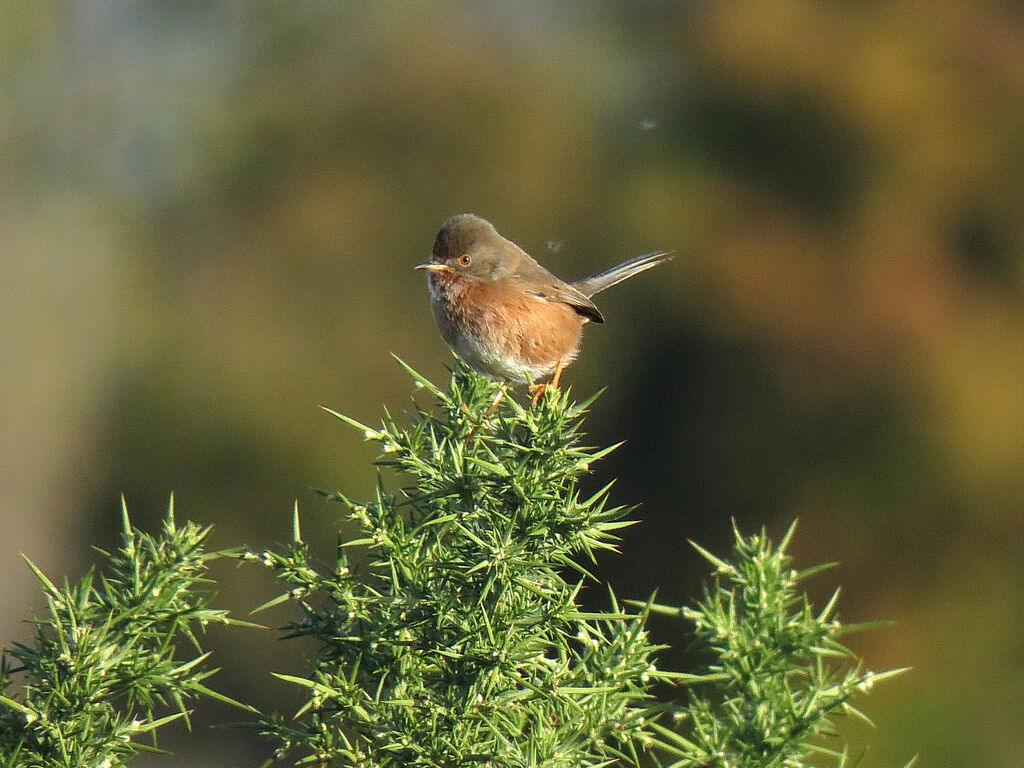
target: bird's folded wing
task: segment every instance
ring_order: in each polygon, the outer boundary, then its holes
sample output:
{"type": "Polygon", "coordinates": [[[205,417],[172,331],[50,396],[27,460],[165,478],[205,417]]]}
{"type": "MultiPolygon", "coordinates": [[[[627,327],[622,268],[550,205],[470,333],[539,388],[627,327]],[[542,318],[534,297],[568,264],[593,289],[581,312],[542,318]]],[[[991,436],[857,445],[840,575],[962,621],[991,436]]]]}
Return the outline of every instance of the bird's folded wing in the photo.
{"type": "Polygon", "coordinates": [[[604,317],[591,299],[571,286],[564,283],[560,285],[548,285],[541,287],[532,287],[529,292],[539,299],[562,303],[569,306],[580,315],[596,323],[604,323],[604,317]]]}

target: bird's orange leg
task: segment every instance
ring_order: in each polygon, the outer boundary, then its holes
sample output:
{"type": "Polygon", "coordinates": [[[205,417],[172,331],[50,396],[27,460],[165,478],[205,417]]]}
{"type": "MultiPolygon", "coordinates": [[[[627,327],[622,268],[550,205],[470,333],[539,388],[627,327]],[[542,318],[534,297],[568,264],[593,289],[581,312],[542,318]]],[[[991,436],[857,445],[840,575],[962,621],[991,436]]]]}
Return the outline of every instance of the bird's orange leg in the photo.
{"type": "Polygon", "coordinates": [[[550,385],[552,388],[557,389],[564,366],[564,359],[560,359],[557,364],[555,372],[550,385]]]}
{"type": "Polygon", "coordinates": [[[564,359],[560,359],[557,364],[551,383],[534,385],[528,389],[534,393],[531,405],[536,406],[540,398],[549,386],[556,390],[564,367],[564,359]]]}

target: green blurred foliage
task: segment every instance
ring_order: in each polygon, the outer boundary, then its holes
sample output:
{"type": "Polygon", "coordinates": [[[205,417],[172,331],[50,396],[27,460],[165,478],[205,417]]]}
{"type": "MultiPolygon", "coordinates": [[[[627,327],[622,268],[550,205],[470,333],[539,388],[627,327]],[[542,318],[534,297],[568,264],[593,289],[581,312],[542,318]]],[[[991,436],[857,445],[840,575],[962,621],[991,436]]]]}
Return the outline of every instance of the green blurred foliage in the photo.
{"type": "MultiPolygon", "coordinates": [[[[846,620],[892,617],[898,625],[860,640],[856,649],[878,668],[911,664],[915,671],[871,697],[868,711],[880,723],[869,765],[899,764],[918,751],[925,766],[1018,765],[1016,723],[1024,707],[1024,535],[1024,10],[1000,0],[943,2],[538,3],[15,2],[0,0],[0,436],[4,638],[26,636],[18,620],[41,602],[16,552],[25,550],[48,574],[79,571],[92,544],[111,545],[119,491],[155,525],[173,488],[181,516],[216,525],[217,543],[261,547],[286,537],[292,498],[299,497],[310,540],[333,541],[336,514],[307,489],[318,487],[370,494],[372,453],[317,410],[321,403],[373,422],[384,404],[400,411],[410,388],[388,351],[440,379],[448,356],[430,318],[422,276],[411,272],[448,214],[475,210],[567,279],[657,247],[679,251],[672,265],[601,296],[608,324],[593,329],[566,380],[581,395],[608,386],[589,422],[595,444],[627,440],[594,480],[620,477],[614,499],[644,504],[618,558],[604,558],[600,572],[622,594],[677,602],[697,594],[703,569],[682,543],[686,536],[723,550],[732,515],[746,528],[802,518],[796,562],[840,559],[846,620]]],[[[220,649],[228,693],[245,698],[244,665],[290,671],[278,648],[255,632],[250,647],[220,649]]],[[[201,745],[169,744],[185,763],[243,764],[261,748],[200,730],[201,745]]],[[[267,588],[226,572],[225,603],[256,606],[267,588]]]]}

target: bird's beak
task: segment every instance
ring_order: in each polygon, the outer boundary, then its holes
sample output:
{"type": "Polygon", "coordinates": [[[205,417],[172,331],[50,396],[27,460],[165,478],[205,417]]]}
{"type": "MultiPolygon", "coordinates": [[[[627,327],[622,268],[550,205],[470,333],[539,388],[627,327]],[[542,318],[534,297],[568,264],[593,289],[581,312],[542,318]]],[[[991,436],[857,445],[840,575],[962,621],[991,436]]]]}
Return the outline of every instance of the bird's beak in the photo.
{"type": "Polygon", "coordinates": [[[427,263],[422,263],[415,266],[414,269],[420,270],[439,271],[443,271],[447,269],[447,266],[445,264],[441,264],[430,262],[425,262],[427,263]]]}

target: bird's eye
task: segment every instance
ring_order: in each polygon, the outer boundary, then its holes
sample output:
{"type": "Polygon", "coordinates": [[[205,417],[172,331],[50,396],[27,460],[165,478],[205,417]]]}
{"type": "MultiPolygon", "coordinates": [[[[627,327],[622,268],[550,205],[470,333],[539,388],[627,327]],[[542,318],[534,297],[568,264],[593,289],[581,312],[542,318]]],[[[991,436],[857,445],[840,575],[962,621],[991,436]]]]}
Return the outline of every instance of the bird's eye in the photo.
{"type": "Polygon", "coordinates": [[[465,268],[470,266],[472,262],[472,256],[467,253],[463,253],[458,259],[458,263],[461,267],[465,268]]]}

